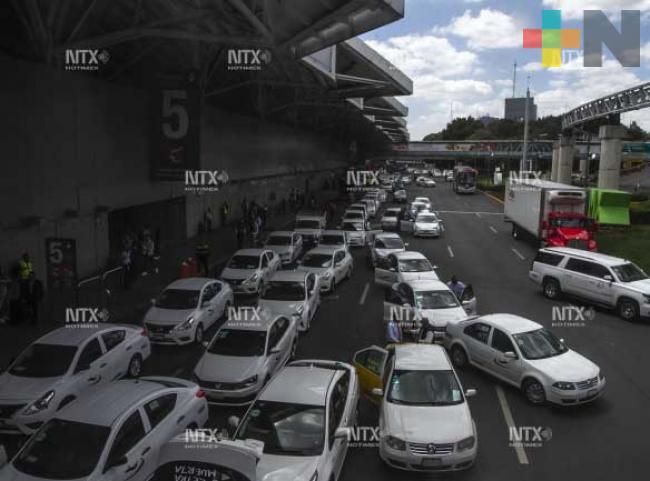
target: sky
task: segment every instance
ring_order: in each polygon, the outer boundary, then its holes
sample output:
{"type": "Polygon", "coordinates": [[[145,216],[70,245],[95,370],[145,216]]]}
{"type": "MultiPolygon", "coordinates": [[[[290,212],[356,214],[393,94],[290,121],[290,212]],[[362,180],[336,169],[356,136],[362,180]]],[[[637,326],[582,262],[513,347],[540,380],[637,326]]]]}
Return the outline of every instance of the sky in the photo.
{"type": "MultiPolygon", "coordinates": [[[[363,39],[413,80],[414,88],[413,96],[397,98],[409,107],[408,125],[411,140],[421,140],[426,134],[442,130],[452,117],[488,115],[501,118],[504,113],[504,98],[512,96],[513,63],[518,62],[516,96],[525,96],[527,84],[538,107],[538,116],[558,115],[585,102],[650,81],[650,0],[405,0],[405,15],[403,19],[363,35],[363,39]],[[584,9],[603,10],[614,25],[620,29],[620,10],[641,10],[641,67],[624,68],[605,47],[602,67],[583,67],[582,58],[576,58],[554,69],[541,66],[541,50],[523,49],[523,28],[540,28],[543,9],[560,9],[562,17],[562,28],[582,29],[584,9]]],[[[622,115],[622,123],[637,121],[645,130],[650,130],[650,108],[622,115]]]]}

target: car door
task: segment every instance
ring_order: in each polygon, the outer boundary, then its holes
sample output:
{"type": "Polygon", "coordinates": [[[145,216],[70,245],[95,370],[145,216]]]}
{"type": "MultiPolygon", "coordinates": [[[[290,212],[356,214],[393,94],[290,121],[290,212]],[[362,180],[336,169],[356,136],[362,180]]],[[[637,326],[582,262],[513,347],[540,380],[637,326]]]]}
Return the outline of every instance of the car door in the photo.
{"type": "Polygon", "coordinates": [[[266,283],[270,278],[271,274],[269,262],[269,258],[265,250],[260,256],[259,268],[260,272],[261,280],[266,283]]]}
{"type": "Polygon", "coordinates": [[[316,280],[316,274],[310,272],[306,277],[305,285],[307,302],[308,313],[308,318],[311,318],[316,311],[319,305],[320,301],[320,289],[316,280]]]}
{"type": "Polygon", "coordinates": [[[569,258],[562,275],[562,290],[570,294],[584,298],[589,298],[588,284],[590,280],[591,263],[580,259],[573,258],[569,258]]]}
{"type": "Polygon", "coordinates": [[[353,359],[353,365],[357,373],[362,394],[372,402],[378,405],[381,401],[381,397],[372,393],[372,390],[376,388],[383,389],[383,379],[389,352],[385,349],[373,345],[354,354],[353,359]]]}
{"type": "Polygon", "coordinates": [[[400,231],[405,232],[413,232],[414,228],[414,217],[411,212],[411,206],[409,206],[403,213],[399,221],[400,231]]]}
{"type": "Polygon", "coordinates": [[[113,439],[105,464],[104,471],[110,481],[146,481],[155,468],[152,448],[147,442],[152,440],[147,435],[147,429],[144,422],[143,414],[139,406],[120,424],[113,439]]]}
{"type": "Polygon", "coordinates": [[[280,317],[276,322],[277,328],[277,334],[278,340],[275,347],[280,353],[280,358],[278,368],[284,366],[289,359],[291,353],[291,349],[294,338],[289,329],[290,323],[288,319],[284,317],[280,317]]]}
{"type": "Polygon", "coordinates": [[[103,357],[107,364],[106,371],[111,381],[119,379],[126,375],[131,357],[126,350],[127,345],[126,338],[126,329],[120,328],[118,329],[112,329],[102,333],[99,338],[102,342],[105,353],[103,357]]]}
{"type": "Polygon", "coordinates": [[[267,355],[269,370],[269,375],[273,375],[282,364],[282,353],[279,344],[282,335],[278,323],[279,319],[277,319],[271,327],[269,331],[267,350],[267,355]]]}
{"type": "Polygon", "coordinates": [[[477,311],[477,301],[473,289],[472,285],[467,285],[462,292],[459,300],[467,314],[471,315],[475,315],[477,311]]]}
{"type": "Polygon", "coordinates": [[[200,299],[200,308],[201,312],[200,317],[200,321],[203,325],[204,329],[206,329],[212,325],[219,317],[219,311],[215,303],[215,299],[217,292],[217,287],[215,283],[210,283],[203,288],[200,299]]]}
{"type": "Polygon", "coordinates": [[[277,253],[269,250],[270,251],[266,251],[270,273],[269,277],[279,269],[281,265],[281,260],[277,253]]]}
{"type": "MultiPolygon", "coordinates": [[[[169,392],[162,394],[157,394],[154,398],[147,401],[143,404],[143,409],[148,426],[148,430],[145,448],[149,447],[151,450],[150,460],[158,461],[159,451],[163,444],[162,440],[172,439],[176,435],[184,430],[190,421],[184,417],[183,412],[177,412],[177,406],[179,401],[177,392],[169,392]]],[[[149,472],[157,467],[154,464],[153,468],[147,468],[149,472]]]]}
{"type": "Polygon", "coordinates": [[[340,250],[335,252],[334,257],[334,282],[338,283],[343,279],[345,275],[345,271],[346,267],[344,263],[345,255],[345,250],[340,250]]]}
{"type": "Polygon", "coordinates": [[[490,366],[492,354],[489,345],[491,330],[491,326],[482,322],[476,322],[464,327],[462,337],[467,350],[467,354],[470,360],[481,368],[490,370],[490,366]]]}
{"type": "Polygon", "coordinates": [[[393,286],[389,289],[385,291],[384,304],[384,321],[387,322],[391,320],[395,320],[399,323],[403,330],[410,325],[410,329],[417,329],[420,327],[416,325],[420,319],[415,306],[414,292],[408,284],[404,283],[400,283],[393,286]]]}
{"type": "Polygon", "coordinates": [[[297,233],[293,233],[292,237],[293,241],[293,249],[291,257],[292,263],[299,256],[302,249],[302,237],[298,234],[297,233]]]}
{"type": "Polygon", "coordinates": [[[514,344],[508,334],[495,326],[492,331],[490,342],[492,361],[490,364],[490,369],[494,375],[512,384],[519,385],[519,381],[523,370],[523,364],[520,356],[514,344]]]}
{"type": "Polygon", "coordinates": [[[348,427],[348,419],[346,419],[346,410],[350,380],[350,374],[346,371],[344,375],[335,383],[331,390],[328,404],[327,417],[328,433],[327,448],[329,452],[327,458],[328,470],[334,475],[327,478],[329,479],[338,479],[343,466],[349,442],[348,437],[335,437],[336,430],[340,427],[348,427]]]}
{"type": "Polygon", "coordinates": [[[615,300],[613,284],[610,280],[604,278],[609,275],[611,279],[614,279],[614,275],[607,267],[595,262],[589,262],[589,277],[587,280],[586,289],[588,292],[589,298],[603,304],[611,306],[615,304],[615,300]]]}
{"type": "Polygon", "coordinates": [[[87,341],[81,349],[73,371],[75,390],[79,393],[90,387],[100,385],[110,381],[110,373],[108,370],[108,365],[103,358],[104,353],[103,348],[97,336],[94,336],[87,341]]]}
{"type": "Polygon", "coordinates": [[[381,229],[377,229],[372,227],[370,223],[371,222],[366,222],[365,224],[364,222],[366,246],[367,245],[371,246],[374,242],[375,236],[383,232],[381,229]]]}
{"type": "Polygon", "coordinates": [[[393,253],[384,258],[378,258],[376,262],[374,275],[375,283],[382,286],[390,287],[397,282],[397,259],[393,253]]]}
{"type": "Polygon", "coordinates": [[[219,281],[213,283],[216,292],[216,296],[213,300],[213,304],[215,309],[216,319],[221,318],[224,314],[225,307],[228,300],[227,290],[224,287],[223,283],[219,281]]]}

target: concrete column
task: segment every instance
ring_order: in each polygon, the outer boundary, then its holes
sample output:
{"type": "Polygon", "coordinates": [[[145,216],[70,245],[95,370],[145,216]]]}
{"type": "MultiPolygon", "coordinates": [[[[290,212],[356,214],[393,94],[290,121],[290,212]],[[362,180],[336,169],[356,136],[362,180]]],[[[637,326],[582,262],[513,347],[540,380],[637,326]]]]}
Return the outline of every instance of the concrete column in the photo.
{"type": "Polygon", "coordinates": [[[551,176],[550,179],[551,181],[556,182],[558,177],[559,153],[559,141],[556,141],[553,143],[552,152],[551,176]]]}
{"type": "Polygon", "coordinates": [[[622,126],[618,125],[605,125],[600,127],[599,134],[601,142],[601,148],[598,178],[598,188],[618,190],[620,186],[620,176],[622,149],[621,139],[624,134],[624,130],[622,126]]]}
{"type": "Polygon", "coordinates": [[[575,152],[575,137],[561,134],[559,143],[558,166],[558,171],[557,182],[567,184],[571,184],[571,178],[574,154],[575,152]]]}

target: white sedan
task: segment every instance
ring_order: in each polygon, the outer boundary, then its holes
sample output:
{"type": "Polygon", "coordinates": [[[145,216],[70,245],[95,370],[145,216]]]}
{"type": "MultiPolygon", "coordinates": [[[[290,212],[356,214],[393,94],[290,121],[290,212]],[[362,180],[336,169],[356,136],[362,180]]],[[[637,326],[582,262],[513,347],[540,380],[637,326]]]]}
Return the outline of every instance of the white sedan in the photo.
{"type": "Polygon", "coordinates": [[[433,266],[427,258],[422,253],[411,251],[405,251],[388,255],[385,259],[381,259],[376,263],[374,279],[376,284],[390,288],[393,284],[403,282],[418,280],[439,280],[438,276],[435,270],[438,266],[433,266]]]}
{"type": "Polygon", "coordinates": [[[388,350],[375,346],[355,353],[354,364],[359,377],[362,391],[372,402],[379,404],[379,456],[390,466],[398,469],[416,471],[457,471],[467,469],[473,465],[477,455],[477,431],[466,399],[476,394],[474,389],[464,391],[443,346],[424,344],[399,344],[388,350]]]}
{"type": "Polygon", "coordinates": [[[318,247],[307,252],[303,258],[299,263],[297,270],[309,272],[317,274],[321,291],[334,292],[338,284],[345,279],[349,279],[352,275],[353,267],[353,260],[352,256],[347,249],[336,247],[318,247]]]}
{"type": "Polygon", "coordinates": [[[370,248],[369,257],[369,262],[371,266],[375,266],[378,260],[386,258],[389,254],[405,251],[408,244],[404,243],[401,237],[397,233],[383,232],[376,235],[370,248]]]}
{"type": "MultiPolygon", "coordinates": [[[[257,480],[292,481],[337,481],[342,469],[352,435],[351,429],[355,425],[359,393],[359,382],[354,368],[347,364],[335,361],[315,360],[291,362],[271,380],[248,410],[241,421],[234,417],[230,418],[230,424],[238,426],[234,438],[241,441],[256,440],[264,443],[263,452],[255,470],[257,480]]],[[[254,459],[249,462],[253,468],[254,459]]]]}
{"type": "Polygon", "coordinates": [[[208,408],[204,393],[193,383],[179,379],[160,377],[146,377],[136,381],[124,380],[104,386],[79,399],[76,403],[61,410],[27,441],[10,462],[0,469],[0,478],[4,481],[43,481],[56,479],[62,481],[147,481],[156,470],[160,450],[168,441],[188,428],[201,428],[208,419],[208,408]]]}
{"type": "Polygon", "coordinates": [[[431,201],[428,197],[422,196],[420,196],[415,198],[413,202],[419,202],[424,204],[425,205],[424,209],[428,210],[432,210],[432,205],[431,201]]]}
{"type": "Polygon", "coordinates": [[[58,410],[77,399],[87,390],[119,379],[125,376],[139,377],[143,362],[151,353],[150,342],[143,327],[105,324],[80,328],[62,327],[47,334],[37,340],[21,353],[0,376],[0,432],[19,432],[29,435],[55,415],[58,410]]]}
{"type": "Polygon", "coordinates": [[[381,228],[384,230],[394,230],[399,228],[400,224],[400,219],[403,215],[402,211],[404,210],[400,207],[390,207],[385,210],[382,215],[380,221],[381,228]]]}
{"type": "Polygon", "coordinates": [[[435,187],[436,183],[434,179],[426,177],[418,177],[416,181],[416,184],[420,186],[427,187],[435,187]]]}
{"type": "Polygon", "coordinates": [[[264,293],[260,297],[257,304],[259,308],[290,317],[296,322],[299,331],[308,331],[312,320],[320,304],[320,293],[319,282],[316,274],[312,272],[300,271],[278,271],[271,278],[264,293]]]}
{"type": "Polygon", "coordinates": [[[345,247],[346,249],[349,247],[346,235],[344,231],[340,230],[324,230],[321,234],[318,241],[318,247],[333,247],[345,247]]]}
{"type": "Polygon", "coordinates": [[[492,314],[449,325],[444,344],[450,350],[452,360],[457,367],[461,367],[469,363],[520,389],[531,404],[542,404],[547,401],[556,404],[568,406],[586,403],[594,400],[602,394],[606,381],[599,367],[591,361],[567,347],[562,340],[536,322],[512,314],[492,314]]]}
{"type": "Polygon", "coordinates": [[[414,237],[440,237],[444,231],[444,227],[443,222],[436,213],[424,210],[417,213],[414,220],[401,221],[401,227],[403,231],[412,232],[414,237]]]}
{"type": "Polygon", "coordinates": [[[265,284],[272,275],[276,271],[281,267],[281,260],[277,253],[269,249],[242,249],[235,252],[221,273],[221,279],[229,284],[234,292],[238,294],[258,294],[262,292],[265,284]]]}
{"type": "Polygon", "coordinates": [[[194,369],[193,380],[201,386],[213,404],[247,405],[254,399],[260,390],[295,354],[297,342],[297,333],[295,321],[285,316],[275,314],[262,310],[257,317],[244,322],[231,319],[222,326],[208,345],[205,352],[194,369]]]}
{"type": "Polygon", "coordinates": [[[302,251],[302,236],[296,232],[288,231],[275,231],[270,233],[265,243],[264,247],[275,252],[280,257],[282,264],[289,264],[295,261],[302,251]]]}
{"type": "Polygon", "coordinates": [[[152,301],[152,306],[145,315],[144,322],[153,343],[176,345],[183,345],[195,342],[200,344],[203,340],[204,332],[220,318],[233,303],[233,292],[229,285],[221,281],[207,278],[187,278],[177,280],[168,285],[158,297],[152,301]]]}

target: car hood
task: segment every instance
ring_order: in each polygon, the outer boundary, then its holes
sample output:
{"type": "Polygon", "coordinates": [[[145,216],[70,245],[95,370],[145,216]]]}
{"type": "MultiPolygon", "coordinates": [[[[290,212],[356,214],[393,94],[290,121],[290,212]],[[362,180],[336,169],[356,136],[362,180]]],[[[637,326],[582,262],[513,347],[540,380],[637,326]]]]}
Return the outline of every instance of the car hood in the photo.
{"type": "Polygon", "coordinates": [[[534,360],[527,361],[537,369],[549,377],[554,381],[577,382],[584,381],[597,376],[599,372],[599,368],[596,364],[574,351],[568,350],[566,353],[556,356],[544,359],[534,360]]]}
{"type": "Polygon", "coordinates": [[[290,316],[296,313],[297,309],[303,305],[304,301],[292,301],[270,300],[260,299],[258,302],[258,307],[279,314],[286,315],[290,316]]]}
{"type": "Polygon", "coordinates": [[[256,357],[228,356],[211,354],[206,352],[199,361],[194,371],[197,377],[203,380],[218,382],[240,382],[253,376],[259,373],[260,368],[265,359],[261,356],[256,357]]]}
{"type": "Polygon", "coordinates": [[[626,286],[634,288],[645,294],[650,294],[650,278],[646,279],[644,279],[632,282],[625,284],[626,286]]]}
{"type": "Polygon", "coordinates": [[[255,269],[242,269],[224,268],[220,276],[224,279],[231,279],[235,280],[246,279],[252,276],[257,270],[255,269]]]}
{"type": "Polygon", "coordinates": [[[392,253],[396,253],[405,251],[405,248],[389,248],[387,249],[374,249],[376,254],[381,257],[385,257],[392,253]]]}
{"type": "Polygon", "coordinates": [[[448,406],[411,406],[401,405],[385,402],[382,408],[383,412],[384,428],[386,434],[391,435],[407,442],[428,443],[454,443],[473,435],[474,431],[472,417],[466,403],[448,406]]]}
{"type": "Polygon", "coordinates": [[[310,481],[318,465],[318,457],[306,457],[284,456],[264,454],[257,466],[258,479],[261,481],[310,481]]]}
{"type": "Polygon", "coordinates": [[[149,322],[157,324],[170,325],[174,325],[183,322],[191,316],[195,311],[195,309],[167,309],[159,308],[154,306],[149,309],[146,314],[144,320],[145,322],[149,322]]]}
{"type": "Polygon", "coordinates": [[[48,391],[54,388],[63,377],[58,377],[36,378],[15,376],[7,372],[0,375],[0,401],[7,401],[26,402],[35,400],[40,397],[48,391]]]}
{"type": "Polygon", "coordinates": [[[433,271],[413,272],[400,272],[400,275],[405,282],[416,280],[440,280],[436,272],[432,270],[433,271]]]}
{"type": "Polygon", "coordinates": [[[452,307],[454,308],[438,309],[420,309],[419,311],[423,318],[427,318],[435,327],[445,327],[449,321],[458,321],[466,318],[469,316],[462,307],[452,307]]]}

